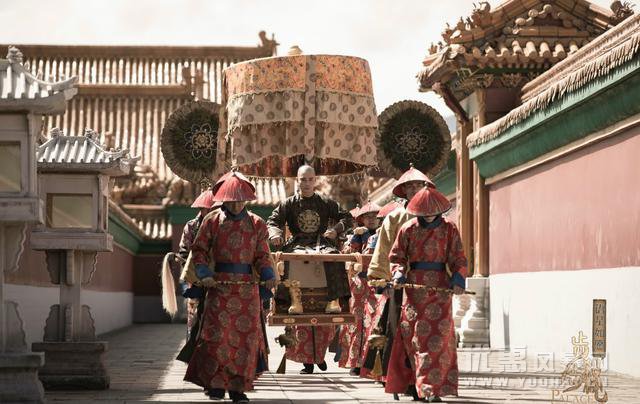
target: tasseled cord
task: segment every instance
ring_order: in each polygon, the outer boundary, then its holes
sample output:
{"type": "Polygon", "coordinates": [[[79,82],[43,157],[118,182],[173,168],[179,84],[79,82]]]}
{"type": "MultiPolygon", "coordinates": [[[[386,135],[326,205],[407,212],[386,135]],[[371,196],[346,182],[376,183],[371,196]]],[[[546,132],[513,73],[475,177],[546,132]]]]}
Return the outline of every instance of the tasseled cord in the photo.
{"type": "Polygon", "coordinates": [[[162,290],[162,302],[164,310],[173,318],[177,312],[177,304],[175,283],[170,269],[169,260],[173,259],[174,253],[169,253],[165,255],[162,266],[161,278],[162,290]]]}
{"type": "Polygon", "coordinates": [[[285,352],[283,355],[282,359],[276,372],[278,374],[285,374],[286,372],[286,349],[285,352]]]}
{"type": "Polygon", "coordinates": [[[278,368],[276,372],[278,374],[285,374],[286,370],[286,348],[294,345],[296,340],[292,337],[290,329],[286,328],[285,333],[280,335],[276,337],[276,341],[280,346],[285,348],[285,352],[280,363],[278,368]]]}
{"type": "Polygon", "coordinates": [[[275,252],[276,269],[281,278],[284,276],[285,268],[285,263],[281,259],[282,251],[277,251],[279,252],[275,252]]]}
{"type": "Polygon", "coordinates": [[[376,348],[376,353],[374,365],[370,373],[372,376],[377,378],[382,376],[382,361],[381,356],[380,349],[376,348]]]}
{"type": "MultiPolygon", "coordinates": [[[[285,277],[284,276],[285,270],[285,263],[281,259],[282,251],[277,251],[279,252],[275,252],[276,269],[281,278],[285,277]]],[[[278,337],[278,341],[281,346],[285,346],[285,352],[283,355],[282,359],[276,372],[278,374],[285,374],[286,370],[286,346],[284,340],[280,340],[278,337]]]]}
{"type": "Polygon", "coordinates": [[[353,253],[354,256],[356,260],[356,262],[357,263],[353,264],[353,270],[356,275],[360,273],[363,269],[363,258],[361,254],[359,253],[353,253]]]}

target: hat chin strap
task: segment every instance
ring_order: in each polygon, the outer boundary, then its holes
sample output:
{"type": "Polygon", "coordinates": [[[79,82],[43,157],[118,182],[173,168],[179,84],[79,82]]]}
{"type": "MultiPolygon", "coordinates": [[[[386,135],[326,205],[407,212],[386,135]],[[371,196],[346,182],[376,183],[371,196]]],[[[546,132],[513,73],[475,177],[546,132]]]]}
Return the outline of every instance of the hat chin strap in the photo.
{"type": "Polygon", "coordinates": [[[437,227],[441,224],[443,219],[441,214],[437,214],[439,215],[419,216],[418,217],[418,221],[422,228],[423,227],[429,229],[437,227]],[[426,218],[431,216],[435,216],[435,219],[430,222],[426,220],[426,218]]]}

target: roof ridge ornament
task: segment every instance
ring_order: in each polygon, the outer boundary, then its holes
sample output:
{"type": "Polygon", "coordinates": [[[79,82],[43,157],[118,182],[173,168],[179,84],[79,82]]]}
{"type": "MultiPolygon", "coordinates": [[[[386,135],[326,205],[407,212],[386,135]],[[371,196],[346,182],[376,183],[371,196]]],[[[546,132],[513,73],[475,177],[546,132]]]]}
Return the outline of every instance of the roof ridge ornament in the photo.
{"type": "Polygon", "coordinates": [[[271,38],[270,40],[267,36],[267,32],[263,30],[258,33],[261,43],[259,46],[271,50],[272,55],[276,55],[277,50],[277,46],[280,45],[275,39],[275,34],[272,33],[271,38]]]}
{"type": "Polygon", "coordinates": [[[64,132],[59,128],[58,127],[54,127],[50,129],[49,133],[49,137],[51,138],[55,138],[60,136],[64,136],[64,132]]]}
{"type": "Polygon", "coordinates": [[[633,8],[634,4],[629,1],[614,0],[611,4],[610,8],[614,14],[612,18],[612,24],[616,25],[623,20],[630,16],[634,14],[633,8]]]}
{"type": "Polygon", "coordinates": [[[22,64],[23,62],[23,54],[17,47],[13,46],[9,46],[8,48],[8,52],[6,58],[7,59],[12,63],[17,63],[22,64]]]}
{"type": "Polygon", "coordinates": [[[83,136],[93,141],[101,146],[102,146],[99,141],[100,135],[97,131],[94,130],[89,128],[85,128],[83,134],[83,136]]]}
{"type": "MultiPolygon", "coordinates": [[[[37,148],[38,163],[45,165],[47,169],[64,169],[81,170],[83,164],[86,170],[88,165],[102,165],[99,170],[112,170],[108,172],[121,172],[118,176],[130,172],[130,168],[135,166],[140,157],[132,157],[128,149],[113,149],[107,150],[106,146],[100,143],[100,133],[92,129],[86,128],[81,136],[67,136],[58,126],[49,130],[49,138],[37,148]],[[79,144],[79,152],[71,152],[65,146],[69,144],[79,144]]],[[[90,170],[96,168],[89,166],[90,170]]]]}
{"type": "Polygon", "coordinates": [[[432,43],[430,47],[430,54],[433,54],[443,49],[445,45],[450,45],[452,36],[455,34],[459,35],[464,32],[470,31],[476,28],[484,28],[491,25],[491,5],[486,1],[482,1],[477,4],[473,2],[473,10],[471,16],[466,18],[460,17],[453,28],[447,21],[445,28],[441,33],[444,43],[441,41],[436,44],[438,45],[432,43]]]}

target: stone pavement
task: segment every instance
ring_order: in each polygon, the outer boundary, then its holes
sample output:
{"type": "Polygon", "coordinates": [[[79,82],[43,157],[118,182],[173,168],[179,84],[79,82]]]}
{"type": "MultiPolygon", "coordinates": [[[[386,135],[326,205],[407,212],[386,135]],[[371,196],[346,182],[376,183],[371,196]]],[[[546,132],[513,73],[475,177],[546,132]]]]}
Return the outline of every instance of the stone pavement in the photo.
{"type": "MultiPolygon", "coordinates": [[[[138,325],[107,335],[103,339],[109,342],[109,350],[105,356],[111,379],[110,390],[101,391],[47,392],[46,397],[50,403],[121,403],[154,402],[193,403],[210,401],[197,386],[182,381],[187,366],[173,359],[183,344],[186,326],[182,324],[151,324],[138,325]]],[[[380,385],[358,377],[349,376],[348,371],[339,368],[332,362],[333,354],[327,358],[328,371],[310,375],[299,375],[300,364],[288,361],[286,375],[271,373],[263,375],[258,382],[255,391],[248,394],[253,403],[299,403],[303,404],[328,403],[394,403],[391,396],[384,393],[380,385]]],[[[474,363],[475,359],[484,357],[481,350],[461,350],[459,360],[461,371],[459,397],[446,399],[452,403],[507,403],[594,402],[581,398],[563,397],[569,401],[552,400],[552,388],[559,379],[557,374],[505,373],[495,372],[495,355],[486,355],[487,364],[474,363]]],[[[611,404],[640,402],[640,380],[609,375],[606,388],[611,404]]],[[[278,327],[268,327],[271,348],[270,367],[275,370],[284,352],[272,339],[283,330],[278,327]]],[[[400,402],[411,402],[410,397],[400,397],[400,402]]]]}

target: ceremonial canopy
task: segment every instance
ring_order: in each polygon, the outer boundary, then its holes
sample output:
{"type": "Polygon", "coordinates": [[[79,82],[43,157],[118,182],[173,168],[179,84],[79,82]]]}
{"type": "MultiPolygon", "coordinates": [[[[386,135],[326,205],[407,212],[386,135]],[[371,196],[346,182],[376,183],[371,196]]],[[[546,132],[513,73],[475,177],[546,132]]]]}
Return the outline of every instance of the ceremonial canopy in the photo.
{"type": "Polygon", "coordinates": [[[312,164],[319,175],[354,173],[376,165],[374,140],[378,125],[368,62],[356,57],[325,55],[295,55],[259,59],[238,63],[224,71],[223,100],[226,105],[226,116],[221,120],[226,127],[218,133],[217,171],[222,172],[232,166],[249,175],[262,176],[295,176],[297,168],[305,162],[312,164]]]}

